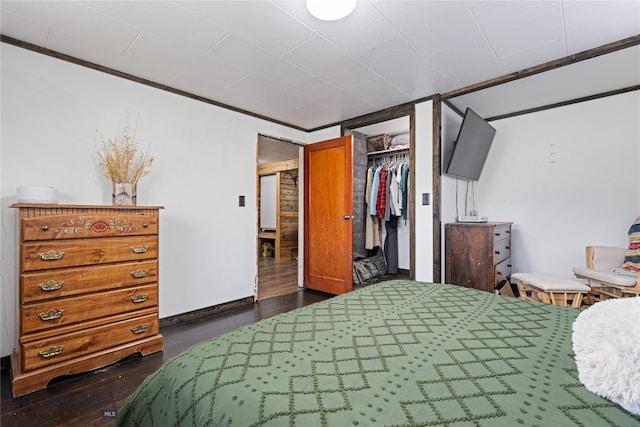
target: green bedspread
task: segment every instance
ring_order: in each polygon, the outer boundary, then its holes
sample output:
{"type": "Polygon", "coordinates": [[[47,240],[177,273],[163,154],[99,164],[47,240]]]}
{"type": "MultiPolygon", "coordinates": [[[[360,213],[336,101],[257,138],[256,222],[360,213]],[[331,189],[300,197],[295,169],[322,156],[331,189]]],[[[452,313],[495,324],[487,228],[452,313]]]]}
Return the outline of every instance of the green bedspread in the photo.
{"type": "Polygon", "coordinates": [[[171,360],[147,379],[118,412],[117,424],[121,426],[347,426],[572,426],[640,426],[640,419],[585,389],[579,382],[571,348],[571,326],[579,310],[518,300],[460,287],[408,281],[390,281],[371,286],[249,325],[195,346],[171,360]]]}

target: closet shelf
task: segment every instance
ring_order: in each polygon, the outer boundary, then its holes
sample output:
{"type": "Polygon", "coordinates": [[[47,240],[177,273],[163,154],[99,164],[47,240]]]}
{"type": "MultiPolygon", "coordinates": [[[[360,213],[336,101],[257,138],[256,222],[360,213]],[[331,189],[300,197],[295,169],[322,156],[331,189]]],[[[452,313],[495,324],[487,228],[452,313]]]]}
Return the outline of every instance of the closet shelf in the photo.
{"type": "Polygon", "coordinates": [[[392,149],[382,150],[378,151],[368,152],[367,155],[369,158],[376,157],[382,157],[384,156],[400,154],[404,154],[409,152],[409,147],[402,147],[404,148],[392,149]]]}

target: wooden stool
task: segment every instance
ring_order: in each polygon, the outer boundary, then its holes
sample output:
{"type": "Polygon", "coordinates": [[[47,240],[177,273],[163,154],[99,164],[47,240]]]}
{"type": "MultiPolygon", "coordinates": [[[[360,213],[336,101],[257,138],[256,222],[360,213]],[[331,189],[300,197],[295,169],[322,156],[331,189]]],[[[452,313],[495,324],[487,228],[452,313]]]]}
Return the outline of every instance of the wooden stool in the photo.
{"type": "Polygon", "coordinates": [[[549,273],[515,273],[511,277],[516,280],[520,296],[520,299],[547,303],[556,305],[577,307],[581,306],[583,295],[590,291],[590,287],[582,283],[570,279],[566,279],[549,273]]]}

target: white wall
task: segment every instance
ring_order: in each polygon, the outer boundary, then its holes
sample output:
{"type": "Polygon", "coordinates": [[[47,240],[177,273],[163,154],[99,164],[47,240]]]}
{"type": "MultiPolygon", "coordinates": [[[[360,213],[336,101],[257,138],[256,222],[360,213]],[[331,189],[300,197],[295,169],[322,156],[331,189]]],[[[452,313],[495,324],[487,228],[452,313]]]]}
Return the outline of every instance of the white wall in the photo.
{"type": "Polygon", "coordinates": [[[182,97],[2,43],[1,62],[0,206],[2,214],[0,251],[1,329],[1,356],[9,355],[15,346],[17,281],[15,267],[15,209],[8,207],[15,202],[16,187],[20,185],[52,185],[60,191],[60,203],[83,204],[110,204],[110,184],[95,166],[95,154],[99,146],[98,129],[106,137],[113,137],[123,125],[125,116],[128,112],[132,119],[140,115],[136,133],[143,148],[151,143],[156,158],[151,174],[141,180],[138,186],[138,205],[164,205],[161,215],[160,286],[160,316],[165,317],[251,296],[257,274],[256,255],[256,144],[258,132],[306,142],[309,137],[306,133],[182,97]],[[246,195],[246,208],[238,207],[238,195],[246,195]]]}
{"type": "Polygon", "coordinates": [[[415,105],[415,148],[414,152],[415,164],[415,182],[412,182],[414,192],[415,210],[415,279],[428,282],[433,281],[433,182],[432,174],[433,156],[433,101],[427,101],[415,105]],[[430,205],[422,205],[422,193],[430,193],[430,205]]]}
{"type": "MultiPolygon", "coordinates": [[[[571,279],[573,266],[584,265],[584,247],[591,244],[627,246],[627,230],[640,211],[640,91],[628,93],[492,122],[497,132],[477,187],[479,213],[493,221],[513,221],[512,262],[514,272],[532,271],[553,273],[571,279]]],[[[455,217],[454,179],[443,175],[443,223],[453,221],[455,217]]]]}

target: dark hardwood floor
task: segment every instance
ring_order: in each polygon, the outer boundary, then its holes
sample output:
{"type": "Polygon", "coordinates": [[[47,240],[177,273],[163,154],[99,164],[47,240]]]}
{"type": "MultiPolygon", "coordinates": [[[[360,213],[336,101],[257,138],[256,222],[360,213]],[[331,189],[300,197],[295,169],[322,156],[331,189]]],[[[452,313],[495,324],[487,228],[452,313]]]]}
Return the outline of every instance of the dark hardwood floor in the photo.
{"type": "Polygon", "coordinates": [[[54,379],[46,389],[18,398],[12,398],[9,367],[3,365],[0,384],[1,400],[1,414],[0,423],[3,427],[18,426],[36,426],[40,427],[57,426],[113,426],[116,412],[126,399],[148,375],[154,372],[167,360],[193,345],[244,325],[281,313],[319,301],[327,299],[331,296],[310,290],[300,290],[293,293],[266,299],[225,312],[218,313],[209,317],[171,325],[160,329],[164,339],[164,350],[146,357],[132,356],[107,367],[86,373],[54,379]]]}

